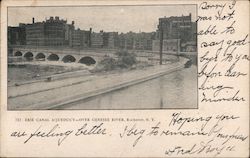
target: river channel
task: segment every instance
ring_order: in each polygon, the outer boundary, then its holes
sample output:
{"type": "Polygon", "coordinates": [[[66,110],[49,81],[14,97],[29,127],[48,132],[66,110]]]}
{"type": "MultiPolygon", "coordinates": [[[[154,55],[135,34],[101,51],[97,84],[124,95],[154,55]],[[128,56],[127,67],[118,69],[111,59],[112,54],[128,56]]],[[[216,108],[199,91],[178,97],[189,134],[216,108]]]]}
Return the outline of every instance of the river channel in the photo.
{"type": "Polygon", "coordinates": [[[197,66],[193,65],[189,68],[185,68],[181,70],[173,72],[164,76],[148,81],[135,85],[101,95],[82,101],[65,106],[60,108],[65,109],[120,109],[161,109],[178,108],[182,109],[191,108],[197,108],[198,97],[197,96],[197,66]]]}

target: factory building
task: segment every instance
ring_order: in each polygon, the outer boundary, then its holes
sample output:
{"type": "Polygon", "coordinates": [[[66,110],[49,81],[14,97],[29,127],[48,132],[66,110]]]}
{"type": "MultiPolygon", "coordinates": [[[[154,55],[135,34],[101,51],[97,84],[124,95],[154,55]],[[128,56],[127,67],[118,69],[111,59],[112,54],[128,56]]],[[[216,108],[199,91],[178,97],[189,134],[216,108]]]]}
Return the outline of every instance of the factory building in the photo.
{"type": "Polygon", "coordinates": [[[94,48],[103,48],[104,44],[103,35],[104,34],[102,30],[98,33],[94,32],[91,33],[91,47],[94,48]]]}
{"type": "Polygon", "coordinates": [[[35,21],[34,17],[31,24],[27,24],[25,25],[26,35],[26,43],[27,45],[38,46],[51,46],[55,47],[67,45],[70,45],[71,36],[74,29],[74,22],[71,23],[73,24],[67,24],[67,20],[58,19],[60,18],[56,16],[55,18],[51,17],[42,22],[35,22],[35,21]]]}
{"type": "Polygon", "coordinates": [[[196,29],[197,24],[191,20],[191,14],[187,15],[189,16],[173,16],[169,17],[159,18],[159,22],[157,31],[156,32],[156,39],[157,40],[153,41],[154,46],[153,47],[153,51],[156,51],[160,49],[158,47],[161,36],[162,33],[163,44],[163,50],[170,51],[175,51],[177,50],[174,45],[178,45],[178,39],[180,43],[179,42],[180,51],[186,51],[186,46],[188,46],[190,51],[191,50],[195,50],[197,46],[196,43],[197,39],[196,38],[196,29]],[[185,43],[189,43],[188,45],[185,43]],[[166,47],[165,49],[164,47],[165,45],[166,47]],[[194,48],[189,48],[192,47],[194,48]]]}
{"type": "Polygon", "coordinates": [[[92,27],[88,30],[75,29],[75,23],[73,20],[69,25],[66,20],[61,19],[57,16],[48,18],[41,22],[35,22],[35,18],[32,18],[32,23],[26,24],[21,24],[17,27],[8,27],[8,45],[22,45],[37,46],[60,47],[66,47],[79,49],[90,48],[120,49],[137,50],[142,50],[159,51],[160,47],[160,39],[162,34],[163,44],[163,51],[197,51],[197,34],[196,36],[197,23],[191,21],[191,13],[187,16],[176,16],[159,18],[159,23],[156,32],[142,32],[136,33],[131,31],[126,33],[110,32],[105,32],[102,30],[99,32],[92,32],[92,27]]]}

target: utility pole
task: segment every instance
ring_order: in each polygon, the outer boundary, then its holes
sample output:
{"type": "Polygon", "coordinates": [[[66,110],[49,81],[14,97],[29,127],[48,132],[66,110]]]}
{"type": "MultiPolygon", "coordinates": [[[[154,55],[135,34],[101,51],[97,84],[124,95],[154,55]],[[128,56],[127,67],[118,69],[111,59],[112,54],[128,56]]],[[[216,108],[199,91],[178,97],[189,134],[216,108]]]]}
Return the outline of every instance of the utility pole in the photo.
{"type": "Polygon", "coordinates": [[[179,57],[180,53],[179,55],[180,51],[180,39],[177,39],[177,61],[180,61],[179,57]]]}
{"type": "Polygon", "coordinates": [[[162,65],[162,57],[163,43],[163,30],[162,23],[160,20],[160,29],[159,27],[160,35],[160,65],[162,65]]]}

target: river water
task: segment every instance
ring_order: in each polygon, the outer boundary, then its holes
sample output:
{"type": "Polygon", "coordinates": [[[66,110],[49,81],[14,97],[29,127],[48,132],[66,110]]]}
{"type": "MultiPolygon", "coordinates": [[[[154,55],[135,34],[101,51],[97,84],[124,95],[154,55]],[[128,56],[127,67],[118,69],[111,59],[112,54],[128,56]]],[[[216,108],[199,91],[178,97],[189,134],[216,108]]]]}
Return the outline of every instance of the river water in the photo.
{"type": "Polygon", "coordinates": [[[190,68],[185,68],[183,69],[158,78],[125,88],[101,95],[79,102],[69,105],[60,108],[64,109],[157,109],[180,108],[197,108],[197,98],[198,100],[197,91],[197,66],[192,65],[190,68]]]}

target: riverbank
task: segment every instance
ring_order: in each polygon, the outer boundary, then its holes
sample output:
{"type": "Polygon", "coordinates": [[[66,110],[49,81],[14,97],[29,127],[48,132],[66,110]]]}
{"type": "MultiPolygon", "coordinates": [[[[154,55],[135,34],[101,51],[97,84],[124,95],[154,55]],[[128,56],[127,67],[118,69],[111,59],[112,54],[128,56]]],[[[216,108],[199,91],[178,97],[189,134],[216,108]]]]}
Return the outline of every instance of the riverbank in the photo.
{"type": "Polygon", "coordinates": [[[117,73],[105,75],[94,75],[86,77],[82,77],[72,78],[51,82],[42,82],[26,85],[15,87],[10,87],[8,91],[8,107],[10,110],[25,109],[52,109],[83,100],[88,98],[106,93],[120,89],[126,87],[140,83],[183,68],[185,63],[188,59],[181,58],[179,62],[171,64],[154,66],[141,70],[133,70],[123,73],[117,73]]]}
{"type": "Polygon", "coordinates": [[[110,109],[115,110],[149,110],[153,109],[157,110],[162,109],[190,109],[198,107],[198,88],[197,73],[197,66],[193,65],[191,67],[178,70],[147,81],[136,84],[132,86],[125,87],[114,91],[80,101],[75,103],[67,104],[67,105],[55,108],[53,109],[60,110],[80,110],[84,109],[95,110],[102,109],[106,110],[110,109]]]}
{"type": "Polygon", "coordinates": [[[72,75],[72,72],[83,71],[81,72],[87,73],[89,69],[93,68],[92,67],[88,67],[81,64],[69,63],[66,64],[64,63],[50,61],[49,63],[45,61],[35,61],[31,62],[24,62],[8,63],[8,87],[11,86],[17,86],[25,84],[28,84],[36,82],[44,82],[48,77],[61,76],[62,80],[67,74],[72,75]]]}

